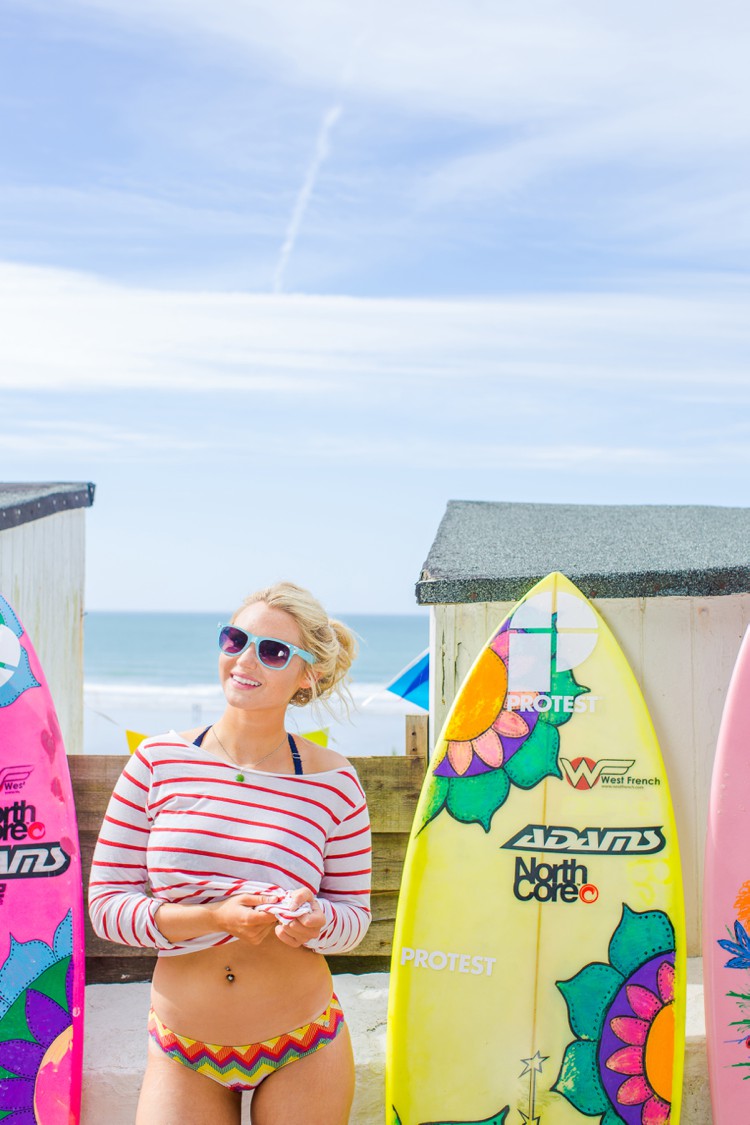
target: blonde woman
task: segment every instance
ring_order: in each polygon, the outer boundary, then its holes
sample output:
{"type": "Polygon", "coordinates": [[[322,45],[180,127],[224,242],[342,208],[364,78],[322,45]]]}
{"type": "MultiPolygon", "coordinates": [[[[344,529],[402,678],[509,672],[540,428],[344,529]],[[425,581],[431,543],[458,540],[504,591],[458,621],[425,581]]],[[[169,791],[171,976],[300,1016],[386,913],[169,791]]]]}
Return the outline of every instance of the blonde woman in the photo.
{"type": "Polygon", "coordinates": [[[89,907],[95,931],[105,939],[159,950],[152,986],[148,1061],[136,1118],[137,1125],[239,1125],[241,1092],[252,1091],[252,1125],[346,1125],[353,1095],[354,1073],[349,1035],[323,954],[346,951],[362,940],[369,924],[370,836],[366,802],[354,769],[344,757],[285,731],[286,709],[340,690],[356,649],[351,632],[328,616],[310,593],[290,583],[279,583],[250,596],[219,634],[219,676],[227,703],[220,720],[207,729],[145,739],[126,767],[111,798],[92,864],[89,907]]]}

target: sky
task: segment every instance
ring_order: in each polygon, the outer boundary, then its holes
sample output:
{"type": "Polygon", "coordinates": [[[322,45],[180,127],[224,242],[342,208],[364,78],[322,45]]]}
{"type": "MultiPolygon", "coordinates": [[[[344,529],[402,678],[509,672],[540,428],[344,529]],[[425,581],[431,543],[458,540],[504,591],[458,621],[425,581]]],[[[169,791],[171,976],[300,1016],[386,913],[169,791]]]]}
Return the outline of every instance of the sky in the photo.
{"type": "Polygon", "coordinates": [[[414,587],[449,499],[577,503],[746,504],[750,469],[750,127],[749,8],[737,1],[604,4],[599,0],[377,0],[4,0],[0,16],[0,480],[95,482],[96,496],[87,524],[87,604],[90,609],[214,610],[279,577],[300,581],[337,612],[416,612],[414,587]]]}

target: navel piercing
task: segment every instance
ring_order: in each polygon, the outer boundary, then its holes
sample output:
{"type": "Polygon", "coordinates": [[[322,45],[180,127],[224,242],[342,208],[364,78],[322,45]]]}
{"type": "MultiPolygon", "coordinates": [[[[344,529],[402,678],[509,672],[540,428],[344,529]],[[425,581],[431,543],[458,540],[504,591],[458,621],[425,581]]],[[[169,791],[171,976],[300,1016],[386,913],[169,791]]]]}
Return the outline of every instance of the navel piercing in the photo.
{"type": "Polygon", "coordinates": [[[235,981],[235,976],[232,972],[230,966],[225,966],[225,970],[226,976],[227,981],[231,983],[235,981]]]}

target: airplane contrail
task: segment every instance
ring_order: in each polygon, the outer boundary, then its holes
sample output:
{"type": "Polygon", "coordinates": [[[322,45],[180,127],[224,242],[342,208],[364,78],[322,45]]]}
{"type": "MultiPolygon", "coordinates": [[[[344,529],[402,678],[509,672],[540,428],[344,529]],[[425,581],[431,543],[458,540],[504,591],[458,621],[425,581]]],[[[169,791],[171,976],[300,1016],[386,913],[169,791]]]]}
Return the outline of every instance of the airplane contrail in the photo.
{"type": "Polygon", "coordinates": [[[330,152],[331,134],[342,112],[343,106],[339,103],[329,108],[325,114],[318,132],[314,154],[297,197],[287,229],[274,274],[273,285],[273,293],[282,293],[285,274],[313,191],[321,169],[330,152]]]}

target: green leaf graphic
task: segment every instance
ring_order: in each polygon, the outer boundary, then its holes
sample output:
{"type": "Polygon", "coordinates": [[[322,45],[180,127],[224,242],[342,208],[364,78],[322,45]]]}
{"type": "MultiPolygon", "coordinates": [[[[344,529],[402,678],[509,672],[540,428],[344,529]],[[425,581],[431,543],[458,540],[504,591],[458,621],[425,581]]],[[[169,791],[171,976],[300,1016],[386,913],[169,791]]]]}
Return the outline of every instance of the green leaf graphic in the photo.
{"type": "Polygon", "coordinates": [[[609,1007],[623,983],[623,977],[609,965],[601,963],[591,963],[583,968],[576,976],[566,981],[558,981],[557,985],[565,1000],[568,1007],[570,1025],[577,1037],[588,1040],[598,1040],[603,1028],[604,1018],[609,1007]]]}
{"type": "Polygon", "coordinates": [[[428,797],[423,816],[420,831],[426,827],[439,813],[445,805],[448,793],[449,779],[444,777],[433,774],[428,797]]]}
{"type": "Polygon", "coordinates": [[[560,736],[553,726],[537,722],[527,741],[508,761],[504,767],[511,782],[522,789],[532,789],[547,776],[562,777],[558,762],[558,755],[560,736]]]}
{"type": "Polygon", "coordinates": [[[621,920],[611,939],[609,947],[609,962],[626,978],[641,965],[660,953],[673,952],[675,948],[674,930],[667,915],[661,911],[634,912],[624,903],[621,920]]]}
{"type": "Polygon", "coordinates": [[[423,1123],[423,1125],[504,1125],[509,1111],[508,1105],[497,1113],[487,1118],[479,1120],[455,1120],[423,1123]]]}
{"type": "Polygon", "coordinates": [[[566,699],[574,701],[578,696],[588,693],[590,689],[577,683],[571,671],[552,673],[549,695],[554,702],[548,711],[540,713],[539,722],[556,727],[567,723],[573,716],[572,703],[568,703],[568,709],[564,708],[566,699]]]}
{"type": "Polygon", "coordinates": [[[477,823],[482,825],[486,832],[490,831],[491,820],[495,812],[504,804],[510,789],[510,783],[504,769],[497,769],[472,777],[448,778],[448,794],[446,804],[447,811],[456,820],[463,823],[477,823]]]}
{"type": "Polygon", "coordinates": [[[576,1040],[567,1047],[558,1078],[552,1089],[561,1094],[580,1112],[591,1116],[604,1113],[610,1105],[599,1076],[597,1061],[598,1043],[576,1040]]]}

